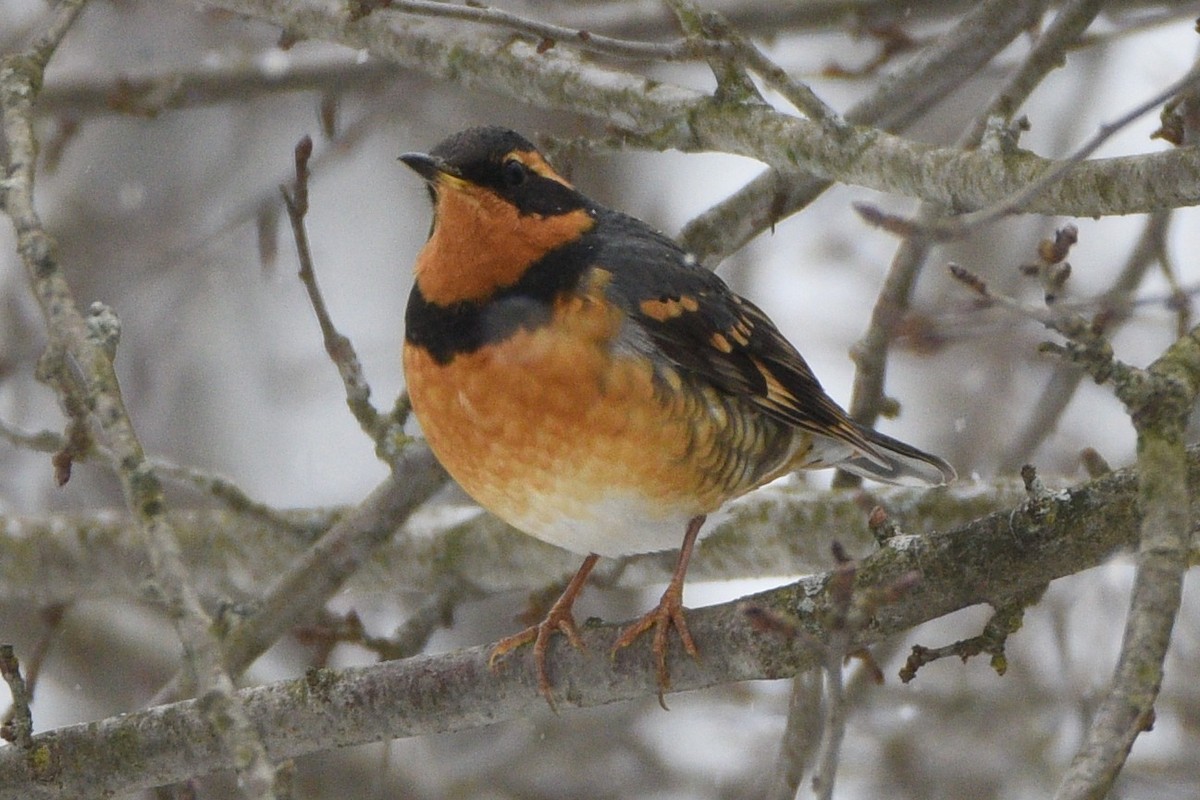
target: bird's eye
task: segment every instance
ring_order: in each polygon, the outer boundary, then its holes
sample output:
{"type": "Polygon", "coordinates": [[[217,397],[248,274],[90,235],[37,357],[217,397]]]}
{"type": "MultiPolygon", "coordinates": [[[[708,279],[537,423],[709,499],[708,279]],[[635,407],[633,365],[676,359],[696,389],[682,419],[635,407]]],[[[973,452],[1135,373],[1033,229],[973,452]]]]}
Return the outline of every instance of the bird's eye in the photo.
{"type": "Polygon", "coordinates": [[[521,185],[526,180],[527,174],[526,166],[516,159],[512,159],[505,162],[502,167],[502,175],[504,182],[507,187],[515,187],[521,185]]]}

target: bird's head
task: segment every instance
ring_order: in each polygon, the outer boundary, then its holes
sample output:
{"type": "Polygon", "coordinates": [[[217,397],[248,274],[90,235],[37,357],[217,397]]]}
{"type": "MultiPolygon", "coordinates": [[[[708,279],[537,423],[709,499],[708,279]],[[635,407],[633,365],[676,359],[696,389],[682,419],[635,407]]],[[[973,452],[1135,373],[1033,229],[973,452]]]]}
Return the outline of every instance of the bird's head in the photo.
{"type": "Polygon", "coordinates": [[[529,141],[511,130],[498,127],[476,127],[454,134],[426,153],[406,153],[399,158],[426,181],[435,209],[430,237],[416,264],[415,273],[423,294],[430,301],[444,305],[465,301],[481,301],[520,279],[529,266],[553,250],[575,240],[594,225],[594,204],[557,173],[529,141]]]}

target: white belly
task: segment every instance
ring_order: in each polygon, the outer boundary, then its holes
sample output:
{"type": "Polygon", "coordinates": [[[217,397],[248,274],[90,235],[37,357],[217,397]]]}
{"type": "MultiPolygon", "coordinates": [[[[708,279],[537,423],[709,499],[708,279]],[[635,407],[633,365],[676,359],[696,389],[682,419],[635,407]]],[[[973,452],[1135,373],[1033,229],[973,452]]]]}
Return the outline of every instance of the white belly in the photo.
{"type": "Polygon", "coordinates": [[[577,506],[571,514],[562,514],[561,498],[539,498],[534,495],[528,505],[529,513],[505,521],[545,542],[582,555],[595,553],[608,558],[680,548],[687,524],[697,511],[665,508],[659,503],[648,502],[644,497],[614,490],[602,499],[577,506]]]}

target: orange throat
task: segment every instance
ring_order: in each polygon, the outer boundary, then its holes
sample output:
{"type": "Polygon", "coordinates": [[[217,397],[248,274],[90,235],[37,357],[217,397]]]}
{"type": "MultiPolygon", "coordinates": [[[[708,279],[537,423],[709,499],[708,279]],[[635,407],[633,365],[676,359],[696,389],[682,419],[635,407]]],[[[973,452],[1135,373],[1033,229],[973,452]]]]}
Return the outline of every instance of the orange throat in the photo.
{"type": "Polygon", "coordinates": [[[425,299],[435,304],[448,305],[458,302],[487,300],[496,290],[515,284],[532,264],[557,247],[575,240],[596,223],[585,208],[551,216],[532,214],[521,215],[514,207],[488,190],[468,185],[445,185],[439,187],[434,231],[415,262],[415,278],[425,299]]]}

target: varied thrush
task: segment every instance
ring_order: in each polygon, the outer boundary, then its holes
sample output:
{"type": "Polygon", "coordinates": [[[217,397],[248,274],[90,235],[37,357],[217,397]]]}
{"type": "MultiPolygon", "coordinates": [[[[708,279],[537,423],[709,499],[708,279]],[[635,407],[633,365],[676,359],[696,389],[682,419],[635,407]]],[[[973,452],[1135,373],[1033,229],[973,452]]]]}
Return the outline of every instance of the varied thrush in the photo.
{"type": "Polygon", "coordinates": [[[617,637],[614,653],[652,628],[660,693],[669,687],[666,635],[674,626],[688,654],[698,653],[683,616],[682,589],[689,558],[706,515],[728,501],[793,470],[836,467],[889,484],[939,485],[954,479],[946,461],[855,423],[824,391],[807,363],[766,315],[670,239],[635,218],[601,206],[572,187],[524,137],[501,127],[476,127],[451,136],[426,153],[406,153],[399,158],[426,181],[435,210],[431,234],[416,260],[414,285],[408,302],[403,360],[411,403],[430,447],[454,479],[484,507],[523,532],[587,557],[543,622],[497,643],[489,662],[533,641],[539,689],[554,704],[545,662],[548,641],[556,630],[582,648],[571,607],[598,559],[669,549],[683,539],[676,570],[658,605],[617,637]]]}

